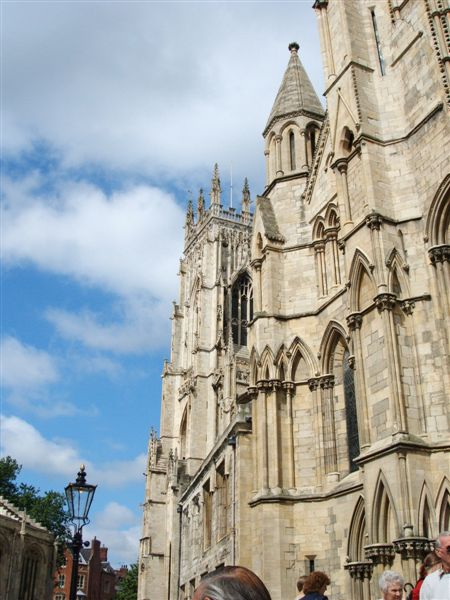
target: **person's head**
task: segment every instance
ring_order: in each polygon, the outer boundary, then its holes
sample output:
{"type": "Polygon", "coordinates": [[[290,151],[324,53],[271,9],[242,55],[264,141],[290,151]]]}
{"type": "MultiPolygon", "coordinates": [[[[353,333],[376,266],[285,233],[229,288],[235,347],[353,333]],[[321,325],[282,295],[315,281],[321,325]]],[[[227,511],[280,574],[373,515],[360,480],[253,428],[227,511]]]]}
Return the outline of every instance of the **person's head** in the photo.
{"type": "Polygon", "coordinates": [[[313,571],[305,580],[303,586],[303,592],[306,594],[313,592],[317,592],[321,594],[324,594],[328,585],[330,584],[330,580],[328,576],[324,572],[318,571],[313,571]]]}
{"type": "Polygon", "coordinates": [[[304,576],[300,576],[297,582],[297,589],[299,593],[303,591],[304,581],[305,583],[306,578],[305,574],[304,576]]]}
{"type": "Polygon", "coordinates": [[[264,584],[255,573],[244,567],[236,566],[227,566],[216,570],[207,575],[200,583],[194,594],[193,600],[271,600],[270,594],[264,584]]]}
{"type": "Polygon", "coordinates": [[[441,559],[437,556],[436,552],[431,552],[426,555],[420,568],[420,577],[423,578],[435,570],[441,565],[441,559]]]}
{"type": "Polygon", "coordinates": [[[435,552],[442,564],[444,571],[450,572],[450,531],[444,531],[439,534],[435,544],[436,548],[435,552]]]}
{"type": "Polygon", "coordinates": [[[392,571],[384,571],[381,576],[379,580],[379,586],[382,592],[383,596],[383,600],[401,600],[403,593],[404,579],[399,573],[392,571]]]}

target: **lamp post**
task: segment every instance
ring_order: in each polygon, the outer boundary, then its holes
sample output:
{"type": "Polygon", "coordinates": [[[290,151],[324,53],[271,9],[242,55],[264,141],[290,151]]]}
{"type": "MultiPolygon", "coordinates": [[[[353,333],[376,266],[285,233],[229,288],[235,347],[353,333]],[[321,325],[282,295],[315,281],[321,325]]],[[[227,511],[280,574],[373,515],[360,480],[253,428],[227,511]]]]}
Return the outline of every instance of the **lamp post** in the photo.
{"type": "Polygon", "coordinates": [[[83,545],[82,536],[82,527],[90,522],[88,516],[97,485],[86,484],[86,477],[85,466],[81,465],[75,483],[69,483],[65,489],[65,494],[71,520],[74,526],[74,534],[71,542],[69,546],[73,556],[73,561],[69,600],[77,600],[77,587],[79,556],[83,545]]]}

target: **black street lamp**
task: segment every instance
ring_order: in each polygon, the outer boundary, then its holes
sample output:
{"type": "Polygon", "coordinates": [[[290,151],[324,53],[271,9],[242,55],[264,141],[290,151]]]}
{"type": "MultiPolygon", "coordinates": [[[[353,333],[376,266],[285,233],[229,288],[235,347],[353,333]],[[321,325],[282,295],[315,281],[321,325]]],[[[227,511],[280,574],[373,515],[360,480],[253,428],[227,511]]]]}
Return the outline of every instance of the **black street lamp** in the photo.
{"type": "Polygon", "coordinates": [[[73,561],[70,590],[70,600],[77,600],[77,591],[78,569],[80,551],[83,545],[82,536],[82,527],[90,522],[88,516],[97,485],[86,484],[86,474],[84,465],[81,466],[75,483],[70,483],[66,486],[65,491],[66,498],[69,510],[70,518],[74,526],[74,534],[71,542],[69,546],[73,556],[73,561]]]}

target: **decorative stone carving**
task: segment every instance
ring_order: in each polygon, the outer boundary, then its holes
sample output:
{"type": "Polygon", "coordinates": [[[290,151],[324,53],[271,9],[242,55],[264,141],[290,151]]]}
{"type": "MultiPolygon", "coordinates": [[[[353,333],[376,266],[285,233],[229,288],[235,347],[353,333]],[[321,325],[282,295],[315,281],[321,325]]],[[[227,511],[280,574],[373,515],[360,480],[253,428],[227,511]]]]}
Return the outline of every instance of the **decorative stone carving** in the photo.
{"type": "Polygon", "coordinates": [[[310,391],[314,391],[318,389],[319,387],[319,379],[317,376],[316,378],[312,378],[308,379],[308,384],[310,391]]]}
{"type": "Polygon", "coordinates": [[[434,549],[434,544],[433,540],[417,536],[401,538],[393,541],[395,552],[401,555],[403,559],[423,559],[425,555],[434,549]]]}
{"type": "Polygon", "coordinates": [[[349,570],[350,576],[354,579],[362,580],[371,578],[373,570],[373,563],[369,561],[360,561],[356,562],[349,562],[344,565],[344,569],[349,570]]]}
{"type": "Polygon", "coordinates": [[[442,262],[449,262],[450,258],[450,245],[446,244],[445,245],[433,246],[428,251],[431,263],[435,265],[442,262]]]}
{"type": "Polygon", "coordinates": [[[395,550],[393,544],[381,543],[375,543],[364,547],[365,558],[372,561],[373,564],[392,565],[395,555],[395,550]]]}
{"type": "Polygon", "coordinates": [[[197,382],[197,378],[193,374],[192,369],[190,369],[184,373],[184,377],[185,381],[180,387],[178,391],[179,395],[179,401],[185,396],[190,393],[194,393],[196,389],[197,382]]]}
{"type": "Polygon", "coordinates": [[[363,318],[361,313],[355,313],[352,313],[346,317],[347,324],[350,330],[350,331],[354,331],[356,329],[360,329],[362,324],[362,318],[363,318]]]}
{"type": "Polygon", "coordinates": [[[335,379],[333,374],[327,374],[320,377],[320,387],[323,389],[329,389],[334,387],[334,381],[335,379]]]}
{"type": "Polygon", "coordinates": [[[412,314],[415,307],[415,303],[409,300],[405,300],[400,302],[400,306],[402,311],[407,315],[411,315],[412,314]]]}
{"type": "Polygon", "coordinates": [[[372,230],[380,230],[380,228],[383,222],[383,218],[380,214],[376,213],[373,213],[367,216],[365,221],[367,226],[372,230]]]}
{"type": "Polygon", "coordinates": [[[379,312],[384,312],[382,311],[386,310],[392,311],[395,306],[397,299],[396,295],[391,293],[385,292],[387,293],[382,293],[375,297],[374,300],[377,308],[379,312]]]}

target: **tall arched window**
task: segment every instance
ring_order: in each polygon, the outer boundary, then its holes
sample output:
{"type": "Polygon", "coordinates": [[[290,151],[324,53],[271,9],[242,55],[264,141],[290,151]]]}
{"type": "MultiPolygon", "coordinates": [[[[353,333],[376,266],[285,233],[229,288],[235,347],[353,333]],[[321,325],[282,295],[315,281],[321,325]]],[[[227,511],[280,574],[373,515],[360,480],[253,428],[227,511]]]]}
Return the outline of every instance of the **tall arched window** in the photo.
{"type": "Polygon", "coordinates": [[[232,303],[231,310],[232,336],[234,344],[241,346],[247,345],[247,331],[248,323],[253,317],[253,292],[250,278],[245,274],[238,279],[235,283],[232,290],[232,303]]]}
{"type": "Polygon", "coordinates": [[[290,168],[293,172],[296,168],[295,144],[295,138],[294,133],[292,130],[289,135],[289,140],[290,162],[290,168]]]}
{"type": "Polygon", "coordinates": [[[354,373],[349,362],[349,352],[346,348],[343,358],[343,373],[344,393],[346,412],[347,433],[350,470],[352,472],[358,468],[354,460],[359,455],[360,451],[358,427],[357,418],[356,399],[354,381],[354,373]]]}

